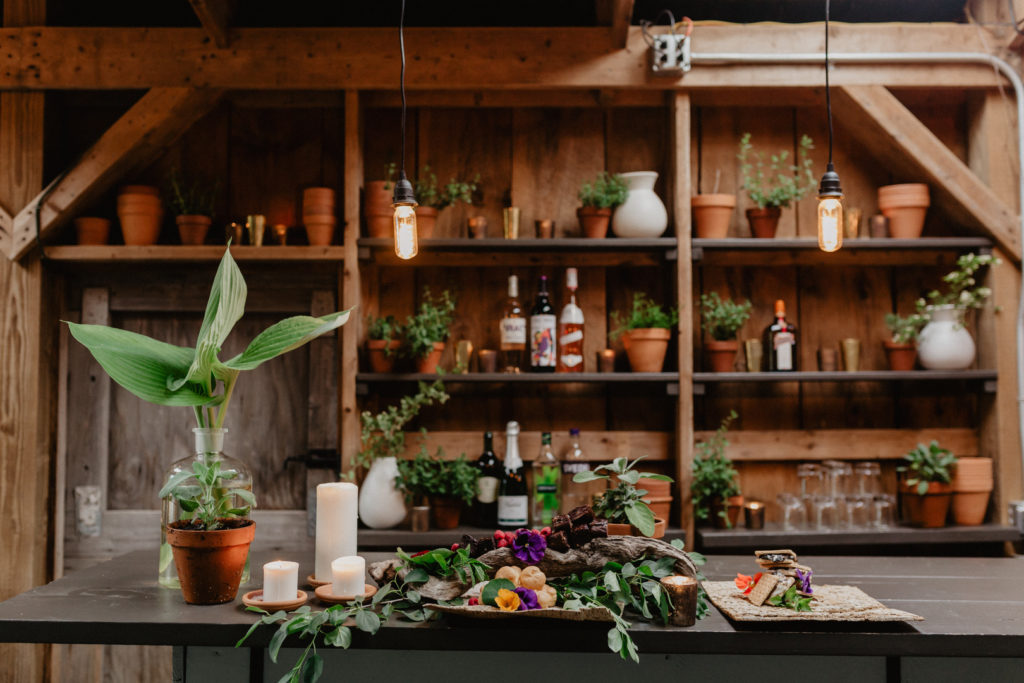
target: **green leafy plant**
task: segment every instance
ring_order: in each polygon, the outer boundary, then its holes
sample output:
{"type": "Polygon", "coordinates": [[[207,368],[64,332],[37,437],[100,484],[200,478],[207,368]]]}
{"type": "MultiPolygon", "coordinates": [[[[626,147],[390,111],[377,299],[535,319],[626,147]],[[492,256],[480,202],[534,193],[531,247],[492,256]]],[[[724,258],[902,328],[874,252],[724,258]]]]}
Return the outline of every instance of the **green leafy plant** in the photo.
{"type": "Polygon", "coordinates": [[[1001,265],[1001,260],[993,255],[969,253],[960,256],[957,260],[957,269],[946,274],[942,279],[948,287],[948,291],[933,290],[917,301],[917,313],[924,316],[929,320],[932,307],[950,305],[955,306],[962,314],[968,310],[981,308],[992,293],[990,288],[977,285],[976,274],[982,267],[1001,265]]]}
{"type": "Polygon", "coordinates": [[[419,205],[431,207],[441,210],[460,202],[472,205],[473,193],[477,190],[480,177],[477,173],[471,181],[462,181],[452,177],[445,185],[439,186],[437,177],[427,164],[421,170],[419,175],[414,184],[414,190],[419,205]]]}
{"type": "Polygon", "coordinates": [[[898,466],[896,471],[907,474],[905,482],[908,486],[915,487],[918,495],[925,495],[928,491],[929,483],[951,483],[952,479],[951,467],[956,464],[957,458],[952,452],[939,446],[938,442],[933,440],[928,446],[919,443],[915,448],[904,455],[903,459],[906,464],[898,466]]]}
{"type": "Polygon", "coordinates": [[[738,330],[744,325],[749,318],[752,305],[749,300],[741,304],[736,303],[729,299],[722,300],[717,292],[713,291],[708,294],[701,295],[703,329],[717,341],[728,341],[734,339],[738,330]]]}
{"type": "Polygon", "coordinates": [[[176,167],[170,173],[167,183],[173,209],[177,215],[196,215],[211,216],[219,184],[210,185],[196,181],[191,184],[186,184],[181,177],[180,173],[176,167]]]}
{"type": "Polygon", "coordinates": [[[891,334],[891,342],[898,344],[906,344],[916,340],[922,328],[928,321],[928,316],[921,313],[915,313],[905,318],[893,313],[886,313],[884,321],[891,334]]]}
{"type": "Polygon", "coordinates": [[[591,181],[583,183],[578,193],[578,197],[584,207],[597,208],[613,208],[625,203],[628,192],[628,186],[620,175],[603,172],[591,181]]]}
{"type": "Polygon", "coordinates": [[[665,475],[637,471],[633,468],[647,456],[642,456],[630,462],[626,457],[615,458],[612,463],[574,474],[573,482],[582,483],[598,480],[610,481],[612,475],[616,476],[617,482],[616,486],[595,497],[593,505],[594,514],[613,523],[633,524],[644,536],[651,537],[655,530],[655,517],[649,506],[641,499],[649,492],[635,487],[641,477],[662,481],[673,482],[672,478],[665,475]]]}
{"type": "Polygon", "coordinates": [[[772,596],[768,598],[767,603],[771,605],[791,609],[797,612],[812,612],[811,606],[813,598],[807,596],[803,596],[798,593],[795,583],[787,589],[784,593],[772,596]]]}
{"type": "Polygon", "coordinates": [[[480,471],[467,460],[464,453],[454,460],[446,460],[443,449],[439,447],[435,456],[430,456],[427,452],[425,446],[421,444],[420,450],[412,460],[398,460],[398,474],[395,484],[405,492],[407,501],[413,505],[430,496],[447,496],[460,499],[468,505],[472,502],[476,494],[476,484],[480,471]]]}
{"type": "Polygon", "coordinates": [[[367,317],[367,324],[368,328],[367,333],[370,340],[381,340],[389,343],[384,348],[384,354],[390,357],[394,352],[390,343],[402,337],[404,331],[402,326],[393,316],[389,315],[385,317],[377,317],[372,315],[367,317]]]}
{"type": "Polygon", "coordinates": [[[192,464],[192,470],[182,470],[171,476],[159,492],[159,498],[173,496],[184,513],[191,514],[191,519],[199,524],[206,530],[215,530],[223,527],[221,520],[247,516],[255,503],[254,495],[250,490],[241,488],[231,488],[226,483],[238,477],[238,471],[231,469],[221,469],[221,460],[212,459],[208,464],[196,459],[192,464]],[[248,505],[239,509],[234,506],[234,500],[236,496],[248,505]]]}
{"type": "Polygon", "coordinates": [[[398,547],[396,555],[402,560],[405,568],[409,570],[404,579],[406,583],[424,583],[432,576],[444,579],[456,578],[464,584],[474,584],[487,580],[487,571],[490,567],[479,560],[470,557],[468,548],[460,547],[453,551],[448,548],[439,548],[420,554],[410,555],[398,547]]]}
{"type": "Polygon", "coordinates": [[[635,329],[661,328],[670,329],[678,323],[678,311],[674,308],[664,309],[661,305],[657,304],[643,293],[635,292],[631,310],[625,314],[616,311],[612,313],[611,318],[613,330],[609,336],[614,340],[627,331],[635,329]]]}
{"type": "Polygon", "coordinates": [[[435,343],[443,342],[448,338],[450,327],[454,321],[455,299],[449,290],[444,290],[439,298],[435,299],[428,288],[424,288],[423,296],[416,314],[408,317],[405,324],[406,347],[409,354],[415,358],[424,358],[433,351],[435,343]]]}
{"type": "MultiPolygon", "coordinates": [[[[707,441],[697,443],[692,469],[693,477],[691,488],[694,513],[697,518],[704,520],[709,519],[713,501],[739,495],[737,480],[738,474],[725,452],[729,444],[726,435],[731,424],[738,416],[734,409],[727,417],[723,419],[715,433],[707,441]]],[[[724,509],[718,513],[728,522],[728,518],[724,509]]]]}
{"type": "Polygon", "coordinates": [[[738,157],[743,179],[743,187],[747,192],[750,199],[761,209],[772,207],[788,207],[792,201],[799,200],[809,192],[814,191],[817,185],[813,172],[813,162],[807,153],[813,148],[813,140],[806,135],[802,136],[799,145],[799,164],[788,163],[789,151],[783,150],[776,154],[769,155],[767,162],[762,152],[753,151],[750,133],[745,133],[741,139],[738,157]]]}

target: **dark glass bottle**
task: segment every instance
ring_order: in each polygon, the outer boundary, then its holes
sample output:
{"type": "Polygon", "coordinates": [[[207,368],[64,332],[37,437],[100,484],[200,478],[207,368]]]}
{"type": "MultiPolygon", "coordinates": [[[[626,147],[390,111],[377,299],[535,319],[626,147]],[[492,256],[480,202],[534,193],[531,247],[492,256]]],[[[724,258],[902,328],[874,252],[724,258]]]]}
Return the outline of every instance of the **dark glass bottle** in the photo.
{"type": "Polygon", "coordinates": [[[767,371],[796,371],[798,367],[797,340],[797,331],[796,326],[786,320],[785,305],[783,300],[776,300],[775,305],[775,315],[774,320],[766,329],[764,335],[764,353],[767,358],[767,371]]]}
{"type": "Polygon", "coordinates": [[[493,434],[489,431],[484,434],[484,449],[476,464],[479,471],[479,477],[477,481],[477,493],[475,501],[476,522],[481,528],[492,529],[497,526],[497,502],[499,489],[503,473],[503,468],[493,449],[493,434]]]}
{"type": "Polygon", "coordinates": [[[530,366],[532,372],[554,372],[557,364],[556,333],[557,321],[555,311],[550,302],[547,287],[547,276],[541,276],[538,293],[530,315],[530,366]]]}
{"type": "Polygon", "coordinates": [[[528,522],[528,493],[524,463],[519,453],[518,438],[520,428],[517,422],[509,421],[506,431],[506,441],[507,445],[497,505],[498,528],[513,530],[526,527],[528,522]]]}

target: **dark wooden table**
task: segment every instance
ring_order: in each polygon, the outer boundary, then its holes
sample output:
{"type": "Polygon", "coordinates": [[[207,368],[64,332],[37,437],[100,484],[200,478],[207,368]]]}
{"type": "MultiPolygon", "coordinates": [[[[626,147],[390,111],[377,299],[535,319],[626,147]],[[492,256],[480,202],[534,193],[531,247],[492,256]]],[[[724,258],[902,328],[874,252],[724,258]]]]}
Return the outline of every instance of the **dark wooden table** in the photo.
{"type": "MultiPolygon", "coordinates": [[[[819,583],[854,584],[887,605],[921,615],[926,621],[911,624],[753,626],[731,623],[716,611],[690,629],[666,628],[637,623],[634,632],[644,676],[678,675],[682,672],[705,671],[716,675],[728,670],[741,677],[757,674],[757,681],[821,680],[822,666],[829,666],[831,680],[1024,681],[1024,560],[1017,558],[926,558],[805,557],[819,583]]],[[[284,649],[279,666],[269,663],[263,651],[272,632],[265,628],[251,639],[252,650],[232,648],[254,619],[239,603],[204,607],[186,605],[178,592],[157,587],[154,552],[136,552],[44,585],[0,604],[0,642],[155,644],[176,646],[176,681],[276,680],[299,653],[284,649]]],[[[492,668],[498,652],[518,662],[525,657],[541,668],[575,662],[560,680],[600,680],[614,671],[636,675],[635,665],[620,663],[604,648],[607,625],[595,624],[481,622],[450,619],[418,625],[393,619],[374,637],[357,634],[350,652],[324,652],[328,668],[370,672],[371,680],[384,680],[383,671],[397,676],[413,661],[430,670],[447,661],[492,668]]],[[[729,580],[740,570],[750,574],[756,567],[749,556],[710,557],[706,572],[712,580],[729,580]]],[[[488,674],[489,680],[522,680],[522,671],[500,667],[488,674]]],[[[274,558],[257,553],[252,562],[254,579],[260,581],[262,563],[274,558]]],[[[301,559],[300,576],[310,573],[312,555],[301,559]]],[[[384,553],[364,553],[369,562],[384,558],[384,553]]]]}

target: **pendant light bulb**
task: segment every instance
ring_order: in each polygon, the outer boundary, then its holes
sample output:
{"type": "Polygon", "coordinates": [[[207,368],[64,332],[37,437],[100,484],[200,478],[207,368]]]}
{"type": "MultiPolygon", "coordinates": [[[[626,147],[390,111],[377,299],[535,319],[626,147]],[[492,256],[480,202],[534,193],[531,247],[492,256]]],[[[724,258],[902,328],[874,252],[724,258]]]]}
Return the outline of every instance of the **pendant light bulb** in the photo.
{"type": "Polygon", "coordinates": [[[398,257],[406,260],[414,258],[418,253],[418,235],[415,210],[417,205],[411,184],[403,172],[402,176],[395,186],[393,200],[394,216],[393,214],[395,252],[398,257]]]}
{"type": "Polygon", "coordinates": [[[817,213],[818,247],[825,252],[834,252],[842,248],[843,232],[843,209],[841,200],[843,196],[838,175],[835,171],[833,165],[829,163],[828,168],[821,180],[818,195],[819,202],[817,213]]]}

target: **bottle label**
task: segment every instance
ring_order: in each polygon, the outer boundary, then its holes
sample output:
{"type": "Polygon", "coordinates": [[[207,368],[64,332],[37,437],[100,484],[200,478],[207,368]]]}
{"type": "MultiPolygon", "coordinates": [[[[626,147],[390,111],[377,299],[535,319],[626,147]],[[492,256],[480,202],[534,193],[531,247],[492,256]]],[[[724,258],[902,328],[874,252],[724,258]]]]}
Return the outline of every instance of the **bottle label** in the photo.
{"type": "Polygon", "coordinates": [[[527,339],[526,319],[519,317],[517,318],[502,318],[500,325],[500,341],[502,345],[525,344],[527,339]]]}
{"type": "Polygon", "coordinates": [[[562,462],[562,470],[563,474],[573,474],[592,470],[588,462],[562,462]]]}
{"type": "Polygon", "coordinates": [[[793,347],[795,343],[795,336],[789,332],[781,332],[775,335],[773,342],[777,370],[793,370],[793,347]]]}
{"type": "Polygon", "coordinates": [[[563,354],[561,357],[561,362],[565,367],[572,368],[578,367],[583,361],[583,356],[579,354],[563,354]]]}
{"type": "Polygon", "coordinates": [[[559,344],[564,346],[574,342],[581,341],[583,338],[583,330],[576,330],[562,335],[559,339],[559,344]]]}
{"type": "Polygon", "coordinates": [[[498,525],[508,527],[523,527],[527,525],[528,503],[528,497],[524,495],[517,496],[498,496],[498,525]]]}
{"type": "Polygon", "coordinates": [[[498,478],[490,476],[480,476],[477,481],[477,502],[484,504],[494,503],[497,498],[500,481],[498,478]]]}
{"type": "Polygon", "coordinates": [[[555,334],[556,319],[553,314],[532,315],[530,319],[531,343],[531,366],[536,367],[554,367],[556,363],[555,334]]]}

